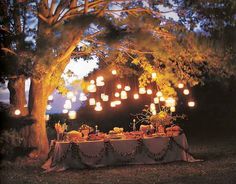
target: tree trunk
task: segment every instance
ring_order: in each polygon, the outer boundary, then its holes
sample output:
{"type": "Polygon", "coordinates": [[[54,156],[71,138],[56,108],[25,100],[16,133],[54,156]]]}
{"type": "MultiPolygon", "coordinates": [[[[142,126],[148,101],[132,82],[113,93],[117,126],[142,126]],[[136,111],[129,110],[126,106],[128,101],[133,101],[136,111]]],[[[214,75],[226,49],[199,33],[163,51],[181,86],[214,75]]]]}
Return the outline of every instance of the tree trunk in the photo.
{"type": "Polygon", "coordinates": [[[13,79],[9,79],[8,86],[8,87],[10,94],[10,104],[12,104],[13,105],[15,109],[19,109],[21,111],[21,115],[24,116],[28,114],[28,110],[26,106],[24,106],[28,103],[26,102],[25,89],[25,78],[24,76],[20,76],[18,77],[13,79]]]}
{"type": "Polygon", "coordinates": [[[34,123],[29,127],[27,142],[29,147],[35,148],[35,151],[29,156],[36,157],[44,157],[47,155],[49,147],[46,129],[45,112],[46,114],[47,99],[52,90],[50,85],[48,84],[46,80],[40,79],[42,80],[32,79],[31,78],[31,83],[29,97],[29,115],[34,119],[34,123]]]}

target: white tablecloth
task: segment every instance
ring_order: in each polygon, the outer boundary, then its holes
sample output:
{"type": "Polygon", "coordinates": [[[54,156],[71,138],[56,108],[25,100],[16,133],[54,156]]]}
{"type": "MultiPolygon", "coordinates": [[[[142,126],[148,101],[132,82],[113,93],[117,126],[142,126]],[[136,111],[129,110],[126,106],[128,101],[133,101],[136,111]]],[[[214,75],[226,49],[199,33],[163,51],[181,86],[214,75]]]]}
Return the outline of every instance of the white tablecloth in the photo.
{"type": "Polygon", "coordinates": [[[91,167],[101,167],[115,165],[140,164],[151,164],[164,163],[176,161],[183,161],[192,162],[197,161],[192,157],[188,151],[188,145],[187,140],[185,134],[181,134],[181,135],[173,137],[165,137],[145,138],[137,140],[133,140],[113,139],[107,142],[101,141],[89,141],[77,143],[63,142],[59,142],[53,141],[51,145],[51,149],[49,153],[49,157],[46,162],[42,167],[47,171],[59,171],[64,170],[70,168],[77,168],[81,169],[91,167]]]}

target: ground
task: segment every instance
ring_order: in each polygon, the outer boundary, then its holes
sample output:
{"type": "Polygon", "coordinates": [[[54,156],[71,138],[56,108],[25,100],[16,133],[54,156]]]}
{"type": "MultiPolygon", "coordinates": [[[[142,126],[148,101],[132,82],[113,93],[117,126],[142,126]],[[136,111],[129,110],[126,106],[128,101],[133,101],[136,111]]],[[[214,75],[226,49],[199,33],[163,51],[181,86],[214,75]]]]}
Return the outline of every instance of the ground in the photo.
{"type": "Polygon", "coordinates": [[[62,184],[113,184],[119,183],[126,184],[139,184],[143,183],[148,184],[156,184],[154,183],[163,184],[167,183],[182,184],[200,184],[208,183],[221,184],[236,184],[236,135],[234,136],[227,135],[223,137],[221,136],[207,137],[190,138],[189,141],[191,152],[198,158],[204,159],[204,161],[195,163],[177,162],[155,165],[141,165],[129,166],[109,167],[96,169],[78,170],[69,170],[62,172],[58,172],[44,173],[40,167],[40,163],[29,161],[23,164],[19,161],[14,163],[2,162],[1,167],[1,183],[4,184],[12,183],[23,184],[35,184],[42,183],[49,184],[53,183],[62,184]]]}

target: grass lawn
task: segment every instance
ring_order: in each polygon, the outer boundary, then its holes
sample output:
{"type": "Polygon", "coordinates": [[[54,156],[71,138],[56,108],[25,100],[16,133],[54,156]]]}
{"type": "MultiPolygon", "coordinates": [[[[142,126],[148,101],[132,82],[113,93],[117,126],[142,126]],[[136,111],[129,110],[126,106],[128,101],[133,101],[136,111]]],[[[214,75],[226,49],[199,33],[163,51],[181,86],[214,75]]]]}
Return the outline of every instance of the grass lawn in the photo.
{"type": "Polygon", "coordinates": [[[139,184],[143,183],[148,184],[156,184],[154,183],[162,184],[166,183],[183,184],[183,183],[190,184],[202,184],[206,183],[223,184],[236,184],[236,135],[234,136],[229,136],[222,138],[221,136],[216,138],[213,137],[189,139],[190,148],[195,157],[204,159],[206,161],[194,163],[178,162],[156,165],[139,165],[131,166],[109,167],[96,169],[78,170],[69,170],[62,172],[43,173],[39,163],[29,162],[22,164],[20,161],[13,163],[2,162],[1,166],[1,183],[4,184],[12,183],[19,184],[36,184],[40,183],[51,184],[91,184],[114,184],[116,183],[139,184]]]}

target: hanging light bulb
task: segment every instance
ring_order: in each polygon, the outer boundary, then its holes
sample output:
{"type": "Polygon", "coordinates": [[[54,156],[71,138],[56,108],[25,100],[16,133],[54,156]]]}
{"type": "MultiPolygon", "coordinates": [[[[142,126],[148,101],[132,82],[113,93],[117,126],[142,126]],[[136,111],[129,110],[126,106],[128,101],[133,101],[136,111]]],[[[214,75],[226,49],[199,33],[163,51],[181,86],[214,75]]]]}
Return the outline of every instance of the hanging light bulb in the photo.
{"type": "Polygon", "coordinates": [[[160,98],[161,103],[162,102],[166,101],[165,100],[165,99],[162,95],[160,98]]]}
{"type": "Polygon", "coordinates": [[[165,102],[166,102],[166,106],[168,107],[175,106],[175,100],[173,98],[169,97],[170,98],[167,98],[165,102]]]}
{"type": "Polygon", "coordinates": [[[53,99],[53,95],[49,95],[48,97],[48,101],[52,101],[53,99]]]}
{"type": "Polygon", "coordinates": [[[152,75],[152,79],[155,79],[157,76],[158,75],[154,72],[150,75],[152,75]]]}
{"type": "Polygon", "coordinates": [[[179,89],[181,89],[185,86],[184,85],[183,83],[179,83],[178,86],[179,89]]]}
{"type": "Polygon", "coordinates": [[[114,68],[112,71],[112,75],[116,75],[117,73],[117,72],[114,68]]]}
{"type": "Polygon", "coordinates": [[[69,99],[73,98],[74,95],[72,91],[68,91],[70,92],[67,92],[67,98],[69,99]]]}
{"type": "Polygon", "coordinates": [[[120,96],[119,92],[116,92],[115,95],[115,97],[119,97],[120,96]]]}
{"type": "Polygon", "coordinates": [[[162,96],[162,92],[160,91],[159,90],[156,94],[157,97],[161,97],[162,96]]]}
{"type": "Polygon", "coordinates": [[[150,95],[152,94],[152,90],[151,89],[147,89],[147,94],[150,95]]]}
{"type": "Polygon", "coordinates": [[[127,92],[125,91],[121,91],[121,99],[127,99],[127,92]]]}
{"type": "Polygon", "coordinates": [[[140,87],[139,90],[140,95],[141,94],[145,94],[146,93],[146,89],[144,87],[140,87]]]}
{"type": "Polygon", "coordinates": [[[193,101],[189,101],[188,104],[189,107],[194,107],[195,106],[195,102],[193,101]]]}
{"type": "Polygon", "coordinates": [[[189,95],[189,90],[188,89],[184,89],[183,93],[185,94],[183,95],[189,95]]]}
{"type": "Polygon", "coordinates": [[[63,109],[62,112],[64,114],[68,113],[68,110],[67,109],[63,109]]]}
{"type": "Polygon", "coordinates": [[[122,87],[121,83],[120,85],[119,83],[117,86],[117,89],[121,89],[122,87]]]}
{"type": "Polygon", "coordinates": [[[139,99],[139,93],[138,95],[137,93],[133,95],[134,99],[139,99]]]}
{"type": "Polygon", "coordinates": [[[176,109],[175,106],[171,106],[173,107],[170,107],[170,111],[173,112],[175,112],[176,109]]]}
{"type": "Polygon", "coordinates": [[[68,115],[69,117],[69,119],[76,119],[76,111],[69,111],[68,115]]]}
{"type": "Polygon", "coordinates": [[[17,116],[21,114],[21,111],[18,109],[17,108],[14,112],[15,115],[17,116]]]}
{"type": "Polygon", "coordinates": [[[131,87],[129,86],[125,86],[124,90],[126,91],[130,91],[131,89],[131,87]]]}
{"type": "Polygon", "coordinates": [[[154,103],[157,104],[159,103],[159,98],[157,97],[154,98],[154,103]]]}
{"type": "Polygon", "coordinates": [[[96,100],[94,98],[90,98],[89,101],[89,105],[95,105],[96,104],[96,100]]]}

